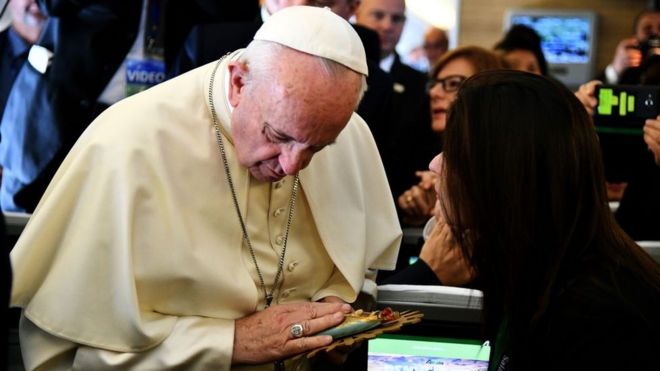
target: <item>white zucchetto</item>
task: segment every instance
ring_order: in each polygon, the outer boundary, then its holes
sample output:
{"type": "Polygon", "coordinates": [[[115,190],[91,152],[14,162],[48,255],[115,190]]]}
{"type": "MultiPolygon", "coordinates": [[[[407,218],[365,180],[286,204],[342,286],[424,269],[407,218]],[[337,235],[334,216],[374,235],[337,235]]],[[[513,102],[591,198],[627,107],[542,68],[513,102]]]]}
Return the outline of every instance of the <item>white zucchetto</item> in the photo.
{"type": "Polygon", "coordinates": [[[366,56],[362,42],[352,26],[344,19],[334,13],[328,8],[324,8],[308,6],[291,6],[274,13],[261,27],[254,36],[254,40],[261,40],[274,42],[305,53],[326,58],[341,64],[363,75],[368,75],[368,70],[366,62],[366,56]]]}

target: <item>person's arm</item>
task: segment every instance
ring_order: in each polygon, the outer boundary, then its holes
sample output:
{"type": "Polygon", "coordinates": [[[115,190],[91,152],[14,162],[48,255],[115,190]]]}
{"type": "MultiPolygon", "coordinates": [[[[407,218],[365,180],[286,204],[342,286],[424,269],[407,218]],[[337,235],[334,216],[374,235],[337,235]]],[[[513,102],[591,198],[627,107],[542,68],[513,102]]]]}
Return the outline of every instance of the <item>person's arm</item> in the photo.
{"type": "Polygon", "coordinates": [[[77,344],[46,332],[25,317],[21,323],[21,335],[25,356],[26,370],[45,368],[52,369],[115,370],[151,369],[158,370],[172,370],[184,368],[188,370],[205,370],[211,368],[219,370],[229,370],[232,365],[268,363],[329,344],[333,339],[329,336],[307,336],[338,324],[343,320],[345,314],[352,310],[348,304],[338,303],[300,303],[273,306],[249,316],[233,320],[194,316],[179,316],[170,334],[158,346],[138,352],[120,352],[77,344]],[[291,326],[299,322],[304,328],[303,337],[294,339],[290,333],[291,326]]]}
{"type": "Polygon", "coordinates": [[[474,277],[474,273],[463,256],[461,250],[454,240],[448,225],[442,221],[438,221],[435,225],[423,246],[418,261],[412,265],[385,280],[382,284],[408,284],[461,286],[465,286],[471,282],[474,277]]]}
{"type": "Polygon", "coordinates": [[[636,38],[632,37],[620,41],[617,46],[612,62],[608,65],[609,73],[607,69],[605,73],[608,83],[613,84],[617,83],[620,76],[627,69],[633,67],[638,67],[641,63],[642,57],[641,52],[639,49],[639,43],[636,38]]]}
{"type": "Polygon", "coordinates": [[[400,195],[397,200],[397,204],[404,214],[404,222],[414,225],[422,224],[431,217],[435,205],[436,197],[433,187],[435,182],[435,177],[433,173],[428,171],[419,171],[415,174],[420,178],[420,182],[407,190],[400,195]]]}

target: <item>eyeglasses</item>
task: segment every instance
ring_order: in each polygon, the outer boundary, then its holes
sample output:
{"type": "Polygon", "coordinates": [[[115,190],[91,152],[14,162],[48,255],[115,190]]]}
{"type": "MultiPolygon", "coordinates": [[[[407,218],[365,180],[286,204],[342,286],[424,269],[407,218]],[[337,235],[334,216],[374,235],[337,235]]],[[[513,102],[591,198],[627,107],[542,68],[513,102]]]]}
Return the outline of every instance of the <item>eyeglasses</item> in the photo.
{"type": "Polygon", "coordinates": [[[430,78],[426,85],[427,92],[430,92],[437,84],[441,84],[444,91],[447,92],[454,92],[458,90],[462,84],[467,78],[466,76],[458,75],[451,75],[441,79],[430,78]]]}

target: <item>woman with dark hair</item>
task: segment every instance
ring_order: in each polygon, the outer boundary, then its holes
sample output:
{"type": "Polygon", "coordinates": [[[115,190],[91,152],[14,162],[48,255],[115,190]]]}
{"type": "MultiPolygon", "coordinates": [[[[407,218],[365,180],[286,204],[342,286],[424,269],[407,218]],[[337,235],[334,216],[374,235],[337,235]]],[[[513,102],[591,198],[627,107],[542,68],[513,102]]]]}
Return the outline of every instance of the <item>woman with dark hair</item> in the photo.
{"type": "MultiPolygon", "coordinates": [[[[438,135],[438,151],[442,150],[440,135],[444,131],[447,118],[447,114],[460,86],[467,78],[479,72],[504,68],[504,61],[491,51],[477,46],[468,46],[455,49],[443,55],[431,70],[427,88],[430,99],[430,106],[432,121],[432,131],[438,135]]],[[[421,180],[419,184],[413,185],[399,196],[397,202],[404,223],[411,226],[423,225],[432,215],[435,199],[433,188],[434,177],[427,171],[416,172],[421,180]]]]}
{"type": "Polygon", "coordinates": [[[512,69],[534,73],[546,76],[548,75],[548,65],[542,50],[541,43],[541,38],[535,30],[523,25],[513,25],[505,35],[503,39],[496,44],[494,48],[496,52],[500,53],[506,62],[512,69]]]}
{"type": "Polygon", "coordinates": [[[660,347],[660,267],[620,229],[608,208],[600,150],[595,130],[585,109],[571,92],[558,84],[540,76],[516,71],[490,71],[473,76],[464,83],[449,115],[445,132],[444,152],[433,160],[430,168],[440,176],[436,188],[441,208],[455,242],[471,269],[475,286],[484,292],[483,310],[486,335],[492,343],[490,370],[657,369],[657,351],[660,347]]]}
{"type": "MultiPolygon", "coordinates": [[[[448,112],[462,83],[471,76],[479,72],[504,68],[503,60],[492,51],[476,46],[468,46],[455,49],[443,55],[431,70],[427,88],[430,98],[430,105],[433,132],[437,134],[437,152],[441,150],[441,135],[445,128],[448,112]]],[[[449,279],[454,274],[448,274],[445,270],[447,266],[457,266],[461,264],[447,264],[454,261],[457,256],[445,253],[444,249],[435,247],[441,245],[445,246],[444,238],[439,235],[432,235],[420,250],[418,244],[403,245],[399,253],[396,270],[392,272],[379,272],[379,283],[401,284],[448,285],[459,285],[463,280],[449,279]],[[410,258],[416,259],[417,255],[419,258],[410,266],[410,258]]],[[[416,171],[420,181],[416,184],[412,185],[398,197],[397,204],[402,222],[409,226],[420,226],[427,222],[433,224],[429,220],[433,215],[436,202],[436,197],[433,187],[436,177],[431,171],[416,171]]]]}

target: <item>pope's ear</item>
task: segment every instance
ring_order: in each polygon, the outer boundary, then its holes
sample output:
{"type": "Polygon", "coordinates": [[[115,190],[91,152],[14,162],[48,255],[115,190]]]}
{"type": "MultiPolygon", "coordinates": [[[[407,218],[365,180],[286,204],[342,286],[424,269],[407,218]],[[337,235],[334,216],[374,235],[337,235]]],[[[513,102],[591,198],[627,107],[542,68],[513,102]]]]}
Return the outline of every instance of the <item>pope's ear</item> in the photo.
{"type": "Polygon", "coordinates": [[[228,95],[229,101],[232,107],[236,107],[239,103],[242,95],[244,93],[244,89],[247,77],[248,69],[247,64],[236,61],[231,61],[228,66],[229,70],[229,90],[228,95]]]}

